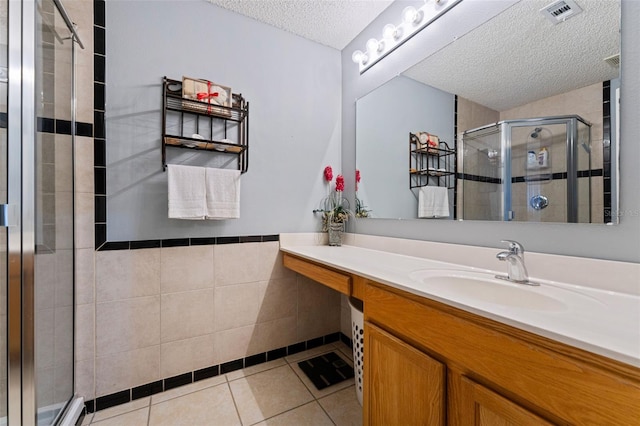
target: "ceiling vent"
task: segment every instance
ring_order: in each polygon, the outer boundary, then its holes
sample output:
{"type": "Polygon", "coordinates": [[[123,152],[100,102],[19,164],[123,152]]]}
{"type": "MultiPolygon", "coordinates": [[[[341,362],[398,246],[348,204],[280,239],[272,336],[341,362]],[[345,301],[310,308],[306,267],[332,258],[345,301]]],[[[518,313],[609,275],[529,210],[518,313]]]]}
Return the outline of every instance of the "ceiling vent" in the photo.
{"type": "Polygon", "coordinates": [[[604,58],[604,61],[613,67],[614,67],[618,68],[620,65],[620,53],[616,54],[606,58],[604,58]]]}
{"type": "Polygon", "coordinates": [[[566,21],[566,20],[575,16],[582,12],[582,9],[572,0],[559,0],[554,2],[539,11],[552,22],[556,24],[566,21]]]}

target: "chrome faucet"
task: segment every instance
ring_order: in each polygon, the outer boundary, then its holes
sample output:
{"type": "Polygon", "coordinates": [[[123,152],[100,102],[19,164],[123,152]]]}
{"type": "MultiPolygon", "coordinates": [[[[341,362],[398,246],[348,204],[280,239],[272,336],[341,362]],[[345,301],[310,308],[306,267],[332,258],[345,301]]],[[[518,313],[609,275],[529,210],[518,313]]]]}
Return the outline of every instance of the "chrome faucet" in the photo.
{"type": "Polygon", "coordinates": [[[496,278],[503,279],[516,283],[536,286],[540,284],[529,281],[528,274],[524,261],[524,247],[519,243],[512,240],[502,240],[503,243],[509,243],[509,251],[505,251],[501,252],[496,255],[497,259],[508,262],[508,272],[507,276],[496,275],[496,278]]]}

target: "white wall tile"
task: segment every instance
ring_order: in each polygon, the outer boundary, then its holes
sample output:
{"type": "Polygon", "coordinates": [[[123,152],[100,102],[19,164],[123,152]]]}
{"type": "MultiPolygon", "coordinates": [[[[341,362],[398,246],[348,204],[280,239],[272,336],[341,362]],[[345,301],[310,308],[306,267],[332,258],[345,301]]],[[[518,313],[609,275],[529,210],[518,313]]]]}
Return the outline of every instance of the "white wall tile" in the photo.
{"type": "Polygon", "coordinates": [[[298,307],[298,341],[305,340],[336,332],[340,330],[340,293],[337,292],[321,284],[315,282],[305,277],[299,276],[298,283],[299,294],[298,307]]]}
{"type": "Polygon", "coordinates": [[[184,340],[180,340],[161,344],[161,377],[165,378],[211,366],[215,364],[214,351],[214,335],[211,334],[184,340]]]}
{"type": "Polygon", "coordinates": [[[75,281],[75,290],[76,304],[80,305],[82,304],[93,303],[95,300],[95,265],[94,261],[95,257],[95,250],[92,248],[76,249],[75,266],[76,270],[75,281]]]}
{"type": "Polygon", "coordinates": [[[127,351],[96,358],[96,396],[98,397],[152,382],[161,379],[160,374],[160,345],[127,351]]]}
{"type": "Polygon", "coordinates": [[[217,286],[253,282],[259,281],[265,277],[259,257],[260,252],[259,245],[263,243],[245,243],[243,244],[226,244],[216,246],[214,254],[214,265],[216,273],[215,282],[217,286]]]}
{"type": "Polygon", "coordinates": [[[152,296],[96,304],[96,356],[100,357],[109,354],[157,345],[160,343],[160,296],[152,296]]]}
{"type": "Polygon", "coordinates": [[[75,328],[76,332],[75,341],[75,357],[76,361],[82,361],[95,358],[95,304],[91,303],[76,306],[75,328]]]}
{"type": "Polygon", "coordinates": [[[161,249],[161,289],[162,293],[167,293],[207,288],[213,288],[214,284],[214,264],[213,260],[214,246],[210,245],[206,246],[174,247],[161,249]]]}
{"type": "Polygon", "coordinates": [[[160,294],[160,249],[144,249],[142,250],[122,250],[98,252],[96,256],[96,300],[100,302],[160,294]]]}
{"type": "Polygon", "coordinates": [[[187,292],[166,294],[162,294],[161,327],[161,334],[163,343],[195,337],[214,333],[214,314],[213,310],[214,302],[214,289],[206,289],[187,292]]]}

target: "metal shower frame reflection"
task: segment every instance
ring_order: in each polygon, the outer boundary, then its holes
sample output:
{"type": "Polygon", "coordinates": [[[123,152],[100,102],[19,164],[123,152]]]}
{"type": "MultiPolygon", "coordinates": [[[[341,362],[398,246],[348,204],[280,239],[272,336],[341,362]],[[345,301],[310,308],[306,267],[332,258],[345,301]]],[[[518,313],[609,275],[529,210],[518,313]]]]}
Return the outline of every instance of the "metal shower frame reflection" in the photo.
{"type": "MultiPolygon", "coordinates": [[[[566,145],[567,171],[567,223],[578,223],[578,190],[577,185],[578,163],[577,149],[578,137],[578,122],[583,123],[591,130],[592,124],[578,115],[561,115],[559,116],[546,116],[533,118],[504,120],[465,131],[460,141],[460,148],[459,152],[464,153],[465,143],[465,136],[477,132],[495,128],[500,134],[501,177],[501,182],[511,182],[512,177],[511,138],[511,129],[519,127],[533,127],[553,125],[566,125],[567,140],[566,145]]],[[[502,193],[500,209],[502,221],[513,221],[512,200],[512,184],[502,186],[502,193]]],[[[464,155],[461,155],[458,161],[460,171],[464,172],[464,155]]],[[[460,212],[460,220],[464,220],[463,213],[464,200],[458,212],[460,212]]],[[[589,138],[588,145],[591,146],[591,131],[589,131],[589,138]]],[[[591,221],[591,206],[589,212],[589,224],[591,221]]],[[[589,180],[589,193],[591,193],[591,180],[589,180]]],[[[591,159],[589,159],[589,169],[591,169],[591,159]]],[[[462,178],[458,182],[465,182],[462,178]]]]}

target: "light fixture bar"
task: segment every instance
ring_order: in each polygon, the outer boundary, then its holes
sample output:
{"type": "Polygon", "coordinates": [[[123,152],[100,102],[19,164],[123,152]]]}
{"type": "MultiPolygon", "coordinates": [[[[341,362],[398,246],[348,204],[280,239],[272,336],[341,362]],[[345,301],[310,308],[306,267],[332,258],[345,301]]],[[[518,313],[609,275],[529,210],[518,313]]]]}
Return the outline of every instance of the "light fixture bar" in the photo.
{"type": "Polygon", "coordinates": [[[352,60],[359,65],[360,75],[368,69],[423,29],[429,25],[453,7],[463,0],[425,0],[425,4],[417,9],[412,6],[406,7],[402,12],[402,20],[398,25],[388,24],[384,26],[382,33],[382,38],[379,40],[372,38],[367,41],[365,52],[358,50],[353,53],[352,60]]]}

